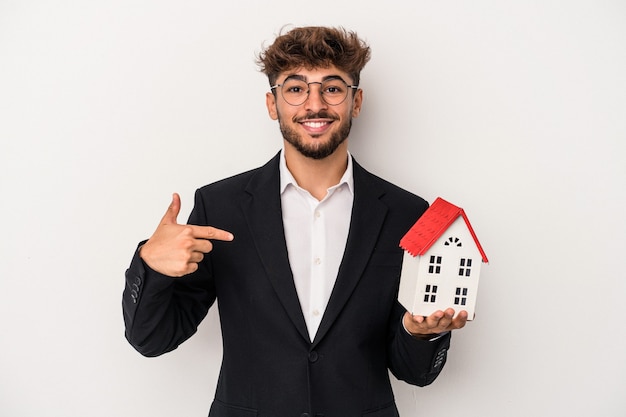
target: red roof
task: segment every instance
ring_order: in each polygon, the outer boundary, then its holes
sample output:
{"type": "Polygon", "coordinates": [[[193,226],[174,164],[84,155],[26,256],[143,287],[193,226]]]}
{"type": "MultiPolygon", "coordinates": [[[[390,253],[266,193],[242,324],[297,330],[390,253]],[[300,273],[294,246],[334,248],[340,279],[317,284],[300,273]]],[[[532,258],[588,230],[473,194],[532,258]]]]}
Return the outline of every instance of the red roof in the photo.
{"type": "Polygon", "coordinates": [[[400,241],[400,246],[413,256],[424,255],[437,240],[452,224],[459,216],[462,216],[471,235],[482,257],[483,262],[487,263],[488,259],[480,244],[472,227],[463,209],[454,205],[439,197],[438,197],[411,228],[400,241]]]}

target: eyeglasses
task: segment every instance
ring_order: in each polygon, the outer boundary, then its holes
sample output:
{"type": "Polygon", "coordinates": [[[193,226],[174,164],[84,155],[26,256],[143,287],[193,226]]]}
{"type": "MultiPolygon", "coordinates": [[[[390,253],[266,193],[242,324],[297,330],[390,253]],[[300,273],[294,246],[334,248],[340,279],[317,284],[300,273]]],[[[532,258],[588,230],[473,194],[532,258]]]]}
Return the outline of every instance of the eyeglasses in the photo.
{"type": "Polygon", "coordinates": [[[328,105],[335,106],[344,102],[347,97],[349,90],[354,90],[358,88],[358,85],[348,85],[345,81],[340,78],[332,78],[319,82],[310,82],[308,83],[301,79],[297,78],[288,78],[281,84],[277,84],[271,87],[271,89],[279,89],[284,100],[289,104],[293,106],[298,106],[303,104],[309,97],[311,83],[320,85],[320,92],[322,100],[328,105]]]}

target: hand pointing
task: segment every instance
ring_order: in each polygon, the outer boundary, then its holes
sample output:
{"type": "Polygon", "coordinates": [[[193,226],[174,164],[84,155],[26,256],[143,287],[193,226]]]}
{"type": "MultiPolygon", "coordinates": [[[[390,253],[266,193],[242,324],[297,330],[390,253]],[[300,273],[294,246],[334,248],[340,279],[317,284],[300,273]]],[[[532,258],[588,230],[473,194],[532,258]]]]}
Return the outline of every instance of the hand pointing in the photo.
{"type": "Polygon", "coordinates": [[[232,234],[226,231],[209,226],[182,225],[177,223],[177,219],[181,205],[180,196],[174,192],[171,203],[157,228],[151,237],[140,249],[140,256],[149,267],[162,274],[173,277],[180,277],[195,272],[198,268],[198,263],[203,260],[204,254],[208,253],[213,249],[213,245],[209,239],[213,240],[230,241],[234,238],[232,234]]]}

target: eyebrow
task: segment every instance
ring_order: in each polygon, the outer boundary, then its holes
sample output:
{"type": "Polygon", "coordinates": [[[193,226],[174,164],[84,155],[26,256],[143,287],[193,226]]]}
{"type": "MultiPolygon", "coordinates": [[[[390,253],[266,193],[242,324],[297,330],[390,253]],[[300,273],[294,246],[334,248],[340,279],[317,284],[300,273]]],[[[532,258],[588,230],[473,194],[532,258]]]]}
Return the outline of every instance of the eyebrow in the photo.
{"type": "MultiPolygon", "coordinates": [[[[305,82],[309,82],[308,81],[307,77],[299,74],[290,74],[284,79],[283,83],[287,81],[287,80],[294,79],[300,80],[305,82]]],[[[347,84],[348,84],[341,76],[337,75],[329,75],[322,78],[322,82],[330,80],[340,80],[347,84]]]]}

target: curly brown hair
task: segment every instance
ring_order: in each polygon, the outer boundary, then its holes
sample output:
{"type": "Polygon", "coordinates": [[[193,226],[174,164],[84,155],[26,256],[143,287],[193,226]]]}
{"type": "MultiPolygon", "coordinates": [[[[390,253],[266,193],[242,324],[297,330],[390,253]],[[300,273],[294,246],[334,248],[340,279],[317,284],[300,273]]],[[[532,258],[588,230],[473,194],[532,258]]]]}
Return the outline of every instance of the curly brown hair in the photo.
{"type": "Polygon", "coordinates": [[[334,66],[350,75],[354,84],[359,85],[361,71],[370,58],[370,47],[353,32],[343,28],[321,27],[297,27],[285,33],[279,33],[273,44],[268,47],[257,56],[257,63],[261,71],[268,76],[270,85],[274,85],[279,74],[285,71],[298,68],[314,69],[334,66]]]}

